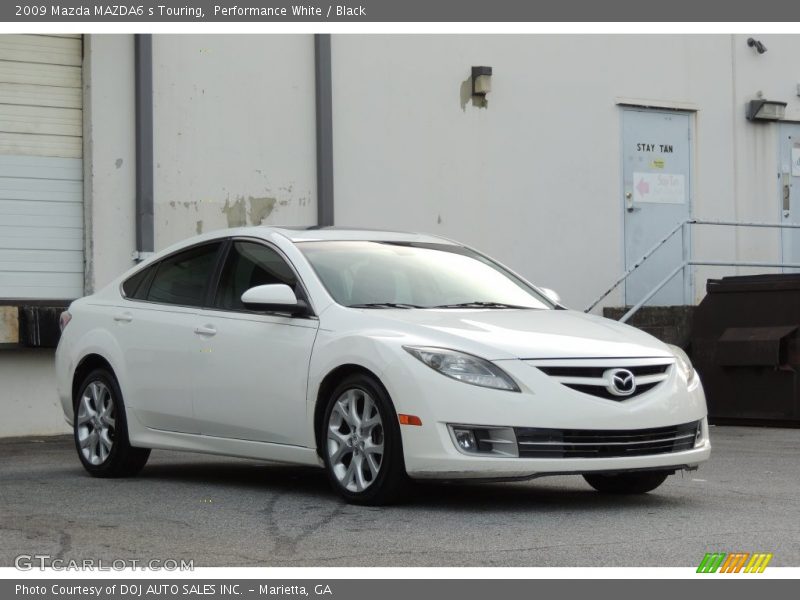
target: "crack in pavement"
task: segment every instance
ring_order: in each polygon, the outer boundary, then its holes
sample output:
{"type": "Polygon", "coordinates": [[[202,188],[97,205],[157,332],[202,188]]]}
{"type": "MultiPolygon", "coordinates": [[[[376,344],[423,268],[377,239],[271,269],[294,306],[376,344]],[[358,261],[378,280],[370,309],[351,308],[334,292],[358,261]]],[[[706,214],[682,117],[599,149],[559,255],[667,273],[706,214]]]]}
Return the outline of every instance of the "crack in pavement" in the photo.
{"type": "Polygon", "coordinates": [[[345,505],[340,504],[326,516],[304,528],[300,527],[300,533],[293,537],[284,533],[281,529],[278,517],[275,510],[279,500],[289,494],[274,494],[269,500],[266,507],[260,511],[267,516],[266,528],[274,541],[274,552],[286,555],[295,555],[299,544],[332,522],[338,517],[345,513],[345,505]]]}

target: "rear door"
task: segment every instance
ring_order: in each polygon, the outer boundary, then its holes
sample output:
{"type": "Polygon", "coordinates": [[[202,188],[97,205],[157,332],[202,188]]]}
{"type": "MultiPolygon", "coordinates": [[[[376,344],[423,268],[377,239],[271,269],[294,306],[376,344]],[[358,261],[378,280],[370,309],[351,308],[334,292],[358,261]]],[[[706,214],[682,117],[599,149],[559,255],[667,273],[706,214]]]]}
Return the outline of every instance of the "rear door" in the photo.
{"type": "Polygon", "coordinates": [[[131,293],[135,297],[127,298],[115,316],[115,336],[123,349],[127,370],[126,401],[138,420],[147,427],[160,430],[190,433],[200,433],[193,411],[195,379],[201,360],[194,330],[197,319],[198,308],[205,302],[222,243],[214,242],[196,246],[167,257],[151,268],[131,293]]]}
{"type": "Polygon", "coordinates": [[[212,304],[198,313],[195,326],[206,333],[198,334],[199,352],[203,362],[197,376],[197,392],[195,400],[195,414],[203,434],[220,437],[295,445],[305,445],[314,441],[307,439],[306,400],[308,366],[319,323],[316,318],[299,318],[277,313],[254,312],[246,309],[241,302],[241,295],[248,289],[258,285],[284,283],[292,287],[299,298],[308,299],[303,287],[294,270],[278,249],[264,242],[250,239],[239,239],[232,242],[212,304]]]}

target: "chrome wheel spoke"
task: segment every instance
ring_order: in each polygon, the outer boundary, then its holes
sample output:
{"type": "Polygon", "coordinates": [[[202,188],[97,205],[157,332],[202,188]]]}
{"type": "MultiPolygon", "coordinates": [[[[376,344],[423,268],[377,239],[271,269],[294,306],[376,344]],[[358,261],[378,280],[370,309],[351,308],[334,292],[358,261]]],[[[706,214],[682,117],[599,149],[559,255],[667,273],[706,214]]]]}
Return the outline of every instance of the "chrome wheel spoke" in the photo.
{"type": "Polygon", "coordinates": [[[355,475],[356,491],[362,491],[367,488],[370,482],[367,482],[364,476],[363,469],[364,464],[363,457],[360,453],[354,457],[355,469],[355,475]]]}
{"type": "Polygon", "coordinates": [[[85,396],[81,401],[79,408],[77,419],[78,426],[85,425],[92,420],[93,415],[88,406],[88,401],[85,396]]]}
{"type": "Polygon", "coordinates": [[[94,446],[96,437],[97,437],[97,433],[93,431],[92,432],[79,439],[80,445],[82,449],[90,448],[94,446]]]}
{"type": "Polygon", "coordinates": [[[101,445],[100,436],[96,434],[94,437],[93,442],[91,449],[92,454],[91,459],[94,464],[99,464],[103,462],[101,455],[101,445]]]}
{"type": "Polygon", "coordinates": [[[350,449],[347,443],[347,436],[341,433],[337,430],[331,427],[328,434],[328,450],[331,464],[339,462],[350,449]]]}
{"type": "Polygon", "coordinates": [[[384,449],[383,443],[375,443],[370,440],[366,441],[364,450],[365,454],[372,455],[378,455],[382,457],[384,449]]]}
{"type": "Polygon", "coordinates": [[[341,481],[343,485],[346,489],[351,489],[355,484],[354,482],[355,478],[355,461],[351,459],[351,461],[347,468],[341,481]]]}
{"type": "Polygon", "coordinates": [[[355,422],[352,418],[351,405],[352,407],[352,399],[345,395],[337,401],[334,411],[352,430],[355,426],[355,422]]]}
{"type": "Polygon", "coordinates": [[[110,452],[113,442],[109,436],[109,431],[106,429],[100,433],[99,437],[101,444],[103,450],[105,451],[106,455],[110,452]]]}
{"type": "Polygon", "coordinates": [[[99,412],[99,404],[100,400],[99,385],[97,382],[92,382],[89,387],[89,391],[90,397],[92,401],[92,407],[95,413],[99,412]]]}
{"type": "Polygon", "coordinates": [[[371,480],[373,480],[377,477],[380,467],[380,466],[376,460],[374,454],[367,453],[365,456],[367,464],[371,474],[371,480]]]}
{"type": "Polygon", "coordinates": [[[358,412],[358,402],[354,391],[352,391],[352,395],[349,402],[349,414],[352,424],[357,428],[361,423],[361,418],[358,412]]]}

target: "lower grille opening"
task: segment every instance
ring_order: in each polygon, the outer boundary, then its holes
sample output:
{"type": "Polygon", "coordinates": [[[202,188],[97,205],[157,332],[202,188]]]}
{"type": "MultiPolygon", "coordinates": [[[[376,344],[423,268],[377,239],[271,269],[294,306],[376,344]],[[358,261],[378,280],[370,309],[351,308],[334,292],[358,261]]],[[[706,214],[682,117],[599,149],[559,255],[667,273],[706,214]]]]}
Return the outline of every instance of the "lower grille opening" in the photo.
{"type": "Polygon", "coordinates": [[[692,449],[700,430],[700,421],[668,427],[636,430],[586,430],[564,429],[514,428],[520,457],[525,458],[599,458],[639,456],[680,452],[692,449]]]}

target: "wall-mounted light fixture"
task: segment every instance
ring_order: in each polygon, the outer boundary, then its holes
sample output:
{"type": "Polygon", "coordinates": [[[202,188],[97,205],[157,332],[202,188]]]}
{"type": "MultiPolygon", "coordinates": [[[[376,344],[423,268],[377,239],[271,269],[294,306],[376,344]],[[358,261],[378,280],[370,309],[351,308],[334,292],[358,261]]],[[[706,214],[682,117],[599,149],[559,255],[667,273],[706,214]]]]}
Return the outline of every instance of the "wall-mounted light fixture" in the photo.
{"type": "Polygon", "coordinates": [[[755,48],[758,54],[763,54],[767,52],[767,47],[760,41],[751,37],[747,39],[747,43],[748,47],[755,48]]]}
{"type": "Polygon", "coordinates": [[[761,99],[756,99],[749,102],[747,106],[746,118],[751,121],[775,121],[783,119],[785,116],[786,102],[761,99]]]}
{"type": "Polygon", "coordinates": [[[472,95],[484,98],[491,90],[492,67],[486,66],[473,66],[471,78],[472,80],[472,95]]]}

